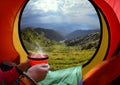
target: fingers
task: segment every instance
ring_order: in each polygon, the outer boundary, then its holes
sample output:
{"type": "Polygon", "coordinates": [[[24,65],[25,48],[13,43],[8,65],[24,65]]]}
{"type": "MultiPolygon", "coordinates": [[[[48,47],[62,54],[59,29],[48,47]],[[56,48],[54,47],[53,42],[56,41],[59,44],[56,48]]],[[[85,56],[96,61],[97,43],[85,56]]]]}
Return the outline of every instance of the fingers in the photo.
{"type": "MultiPolygon", "coordinates": [[[[49,69],[50,68],[49,64],[39,64],[35,65],[35,67],[44,68],[48,68],[49,69]]],[[[33,65],[33,67],[34,67],[34,66],[33,65]]]]}
{"type": "Polygon", "coordinates": [[[49,64],[37,64],[33,66],[28,69],[29,71],[32,70],[32,71],[35,70],[47,71],[48,72],[50,67],[49,64]]]}
{"type": "Polygon", "coordinates": [[[43,70],[49,71],[50,67],[49,64],[39,64],[36,66],[40,69],[44,69],[43,70]]]}
{"type": "Polygon", "coordinates": [[[49,68],[48,69],[50,68],[49,64],[42,64],[41,66],[45,68],[49,68]]]}

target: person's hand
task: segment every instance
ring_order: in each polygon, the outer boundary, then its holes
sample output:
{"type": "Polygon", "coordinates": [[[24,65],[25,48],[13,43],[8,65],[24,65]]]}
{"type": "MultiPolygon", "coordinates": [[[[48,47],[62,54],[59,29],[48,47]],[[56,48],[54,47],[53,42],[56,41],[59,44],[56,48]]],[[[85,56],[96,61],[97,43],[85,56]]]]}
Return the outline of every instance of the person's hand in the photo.
{"type": "Polygon", "coordinates": [[[49,65],[47,64],[39,64],[35,65],[29,68],[27,72],[31,77],[33,79],[37,82],[43,80],[46,76],[49,70],[49,65]]]}
{"type": "Polygon", "coordinates": [[[27,61],[21,63],[18,65],[17,66],[22,72],[27,71],[31,66],[29,62],[29,60],[25,60],[27,61]]]}

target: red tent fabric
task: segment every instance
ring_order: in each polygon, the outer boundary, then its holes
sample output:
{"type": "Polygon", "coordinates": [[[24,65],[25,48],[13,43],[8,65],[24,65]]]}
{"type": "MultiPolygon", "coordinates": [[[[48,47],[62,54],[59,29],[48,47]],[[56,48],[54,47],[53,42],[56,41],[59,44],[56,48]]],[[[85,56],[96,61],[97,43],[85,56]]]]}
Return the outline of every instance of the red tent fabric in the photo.
{"type": "Polygon", "coordinates": [[[93,85],[97,83],[99,85],[107,85],[111,83],[114,79],[120,75],[120,67],[119,69],[120,63],[119,64],[120,60],[120,53],[112,58],[111,58],[113,55],[115,51],[118,47],[120,43],[120,16],[119,10],[120,8],[120,0],[93,0],[101,10],[103,13],[108,23],[109,28],[108,29],[110,33],[110,44],[109,46],[107,58],[109,60],[106,60],[101,63],[95,67],[89,72],[86,75],[84,84],[87,85],[93,85]]]}
{"type": "Polygon", "coordinates": [[[119,0],[93,0],[102,11],[104,13],[105,17],[106,18],[108,23],[109,29],[108,29],[110,33],[109,32],[110,36],[110,42],[108,43],[110,43],[108,51],[107,59],[108,59],[113,55],[115,50],[116,50],[117,47],[120,42],[120,36],[119,38],[120,34],[119,31],[120,33],[120,21],[119,23],[120,19],[119,16],[120,18],[120,13],[118,12],[120,8],[120,5],[119,0]]]}
{"type": "Polygon", "coordinates": [[[18,55],[18,54],[15,49],[13,43],[13,31],[14,21],[18,12],[19,12],[19,10],[25,2],[27,0],[11,0],[13,1],[9,0],[1,0],[0,3],[0,62],[4,60],[12,61],[16,59],[18,55]]]}
{"type": "Polygon", "coordinates": [[[120,0],[105,0],[113,9],[116,14],[120,24],[120,0]]]}
{"type": "MultiPolygon", "coordinates": [[[[111,33],[110,37],[111,37],[110,47],[111,47],[109,50],[108,58],[110,58],[112,54],[112,50],[113,52],[117,47],[120,42],[120,36],[119,38],[120,34],[120,0],[105,0],[108,5],[109,3],[109,5],[113,10],[115,13],[115,15],[111,16],[111,18],[115,16],[117,16],[118,22],[118,24],[116,19],[112,20],[109,20],[110,23],[108,24],[112,25],[110,27],[110,32],[111,30],[110,34],[111,33]]],[[[109,15],[110,15],[110,14],[109,13],[109,15]]]]}

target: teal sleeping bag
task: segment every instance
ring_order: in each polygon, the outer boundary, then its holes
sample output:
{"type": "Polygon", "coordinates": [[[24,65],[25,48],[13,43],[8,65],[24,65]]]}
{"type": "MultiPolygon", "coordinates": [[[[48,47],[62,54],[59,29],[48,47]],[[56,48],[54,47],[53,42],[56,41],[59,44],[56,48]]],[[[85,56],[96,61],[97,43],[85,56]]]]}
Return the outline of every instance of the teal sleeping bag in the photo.
{"type": "Polygon", "coordinates": [[[46,77],[43,81],[38,82],[38,85],[78,85],[79,84],[80,85],[81,82],[80,82],[82,79],[82,69],[81,71],[82,67],[80,66],[76,67],[74,67],[61,70],[53,71],[49,71],[46,77]]]}

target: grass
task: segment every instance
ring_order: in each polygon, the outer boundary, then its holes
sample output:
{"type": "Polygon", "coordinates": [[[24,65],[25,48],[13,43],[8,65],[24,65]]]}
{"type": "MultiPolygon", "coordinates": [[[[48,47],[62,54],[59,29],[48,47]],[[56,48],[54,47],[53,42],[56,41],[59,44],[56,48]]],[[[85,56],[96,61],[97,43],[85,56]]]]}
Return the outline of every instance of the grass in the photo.
{"type": "Polygon", "coordinates": [[[52,52],[46,53],[49,55],[49,59],[50,69],[53,70],[57,70],[71,67],[78,66],[85,64],[93,55],[95,51],[96,50],[83,50],[79,51],[78,49],[78,51],[74,50],[66,52],[52,52]]]}
{"type": "MultiPolygon", "coordinates": [[[[91,58],[95,52],[95,49],[83,50],[78,49],[78,46],[73,46],[69,47],[71,46],[66,46],[63,44],[57,44],[59,45],[54,45],[51,47],[52,46],[48,47],[42,47],[42,50],[45,50],[47,55],[49,56],[49,61],[48,59],[50,66],[50,70],[54,70],[52,71],[56,70],[63,69],[71,67],[78,66],[85,64],[87,61],[88,63],[89,58],[90,60],[91,58]]],[[[29,52],[33,53],[37,53],[33,51],[34,50],[29,50],[29,52]]]]}

